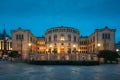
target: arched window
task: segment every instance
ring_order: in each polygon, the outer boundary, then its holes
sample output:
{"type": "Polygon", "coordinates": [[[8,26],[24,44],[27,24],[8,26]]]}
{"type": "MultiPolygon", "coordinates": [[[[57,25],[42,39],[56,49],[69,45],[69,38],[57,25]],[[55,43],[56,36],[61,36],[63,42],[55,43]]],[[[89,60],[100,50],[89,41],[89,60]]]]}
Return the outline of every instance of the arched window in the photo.
{"type": "Polygon", "coordinates": [[[65,39],[64,35],[62,34],[61,33],[60,40],[64,41],[65,39]]]}
{"type": "Polygon", "coordinates": [[[47,38],[45,38],[45,42],[47,42],[47,38]]]}
{"type": "Polygon", "coordinates": [[[18,38],[19,39],[21,39],[21,35],[19,33],[18,38]]]}
{"type": "Polygon", "coordinates": [[[49,36],[49,42],[51,42],[51,36],[49,36]]]}
{"type": "Polygon", "coordinates": [[[54,35],[54,41],[57,41],[57,35],[54,35]]]}
{"type": "Polygon", "coordinates": [[[76,36],[74,36],[74,42],[76,42],[76,36]]]}
{"type": "Polygon", "coordinates": [[[20,39],[19,38],[18,33],[16,36],[16,40],[20,39]]]}
{"type": "Polygon", "coordinates": [[[68,35],[68,41],[71,41],[71,35],[68,35]]]}

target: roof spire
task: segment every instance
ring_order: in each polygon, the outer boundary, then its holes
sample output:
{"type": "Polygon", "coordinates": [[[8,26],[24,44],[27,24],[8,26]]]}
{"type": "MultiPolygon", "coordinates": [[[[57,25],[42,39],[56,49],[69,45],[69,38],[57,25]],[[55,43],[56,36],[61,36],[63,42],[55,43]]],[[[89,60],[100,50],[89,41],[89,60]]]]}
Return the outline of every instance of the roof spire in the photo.
{"type": "Polygon", "coordinates": [[[5,23],[4,25],[4,30],[5,28],[5,23]]]}
{"type": "Polygon", "coordinates": [[[6,36],[6,32],[5,25],[4,23],[4,28],[3,33],[4,39],[6,36]]]}

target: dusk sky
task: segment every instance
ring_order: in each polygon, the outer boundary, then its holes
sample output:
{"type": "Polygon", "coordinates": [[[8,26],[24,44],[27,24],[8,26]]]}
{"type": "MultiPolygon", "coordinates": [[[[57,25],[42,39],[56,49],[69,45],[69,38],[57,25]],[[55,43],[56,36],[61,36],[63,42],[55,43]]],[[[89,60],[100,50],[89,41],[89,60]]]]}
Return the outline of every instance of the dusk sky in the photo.
{"type": "Polygon", "coordinates": [[[116,42],[120,41],[120,0],[0,0],[0,31],[1,33],[4,28],[4,23],[7,30],[7,34],[8,32],[10,35],[10,30],[14,30],[18,28],[18,27],[22,27],[24,29],[30,29],[32,33],[36,36],[42,36],[46,30],[53,27],[64,26],[73,27],[79,30],[81,35],[85,36],[88,35],[88,36],[93,33],[93,31],[97,28],[103,28],[106,26],[111,27],[109,28],[114,28],[117,30],[116,33],[116,42]]]}

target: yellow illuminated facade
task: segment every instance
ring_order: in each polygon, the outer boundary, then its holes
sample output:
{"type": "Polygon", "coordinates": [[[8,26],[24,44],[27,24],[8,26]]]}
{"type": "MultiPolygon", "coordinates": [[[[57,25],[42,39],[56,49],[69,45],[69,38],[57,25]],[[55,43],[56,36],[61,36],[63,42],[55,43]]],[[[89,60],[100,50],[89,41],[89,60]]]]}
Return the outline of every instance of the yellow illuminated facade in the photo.
{"type": "Polygon", "coordinates": [[[40,53],[45,53],[46,51],[45,42],[45,38],[43,37],[38,37],[37,40],[37,52],[40,53]]]}
{"type": "Polygon", "coordinates": [[[10,37],[9,38],[9,34],[8,36],[5,29],[4,28],[3,33],[0,33],[0,58],[8,53],[5,52],[12,50],[12,41],[10,37]]]}
{"type": "Polygon", "coordinates": [[[89,54],[98,53],[99,50],[114,50],[115,36],[115,29],[111,29],[107,27],[106,27],[102,29],[97,29],[89,36],[80,36],[80,32],[79,30],[74,28],[61,26],[62,27],[49,28],[51,29],[46,30],[45,35],[44,37],[36,37],[29,31],[31,30],[24,30],[20,28],[16,30],[15,30],[10,31],[12,32],[13,50],[18,50],[21,54],[26,55],[30,52],[31,53],[35,53],[44,54],[48,53],[49,54],[55,53],[56,54],[83,54],[81,53],[89,54]],[[31,46],[28,46],[28,43],[31,43],[31,46]],[[19,36],[20,34],[21,36],[21,37],[19,36]]]}

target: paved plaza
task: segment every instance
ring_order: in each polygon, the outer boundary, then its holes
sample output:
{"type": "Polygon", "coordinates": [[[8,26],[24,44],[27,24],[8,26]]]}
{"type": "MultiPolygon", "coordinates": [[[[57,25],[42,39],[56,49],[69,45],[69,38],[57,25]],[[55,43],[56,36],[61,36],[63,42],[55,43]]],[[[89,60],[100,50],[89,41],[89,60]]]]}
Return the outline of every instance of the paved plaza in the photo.
{"type": "Polygon", "coordinates": [[[52,66],[48,65],[50,66],[44,65],[46,66],[36,65],[31,65],[23,63],[19,63],[4,61],[0,61],[0,80],[119,80],[120,72],[120,64],[108,64],[97,66],[52,66]]]}

